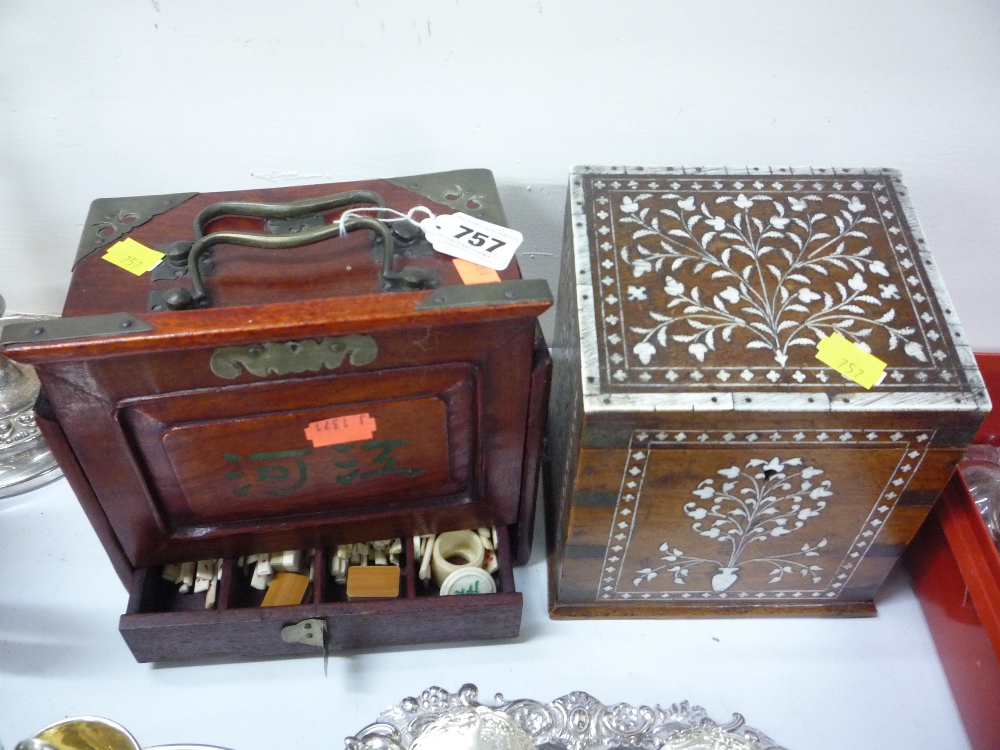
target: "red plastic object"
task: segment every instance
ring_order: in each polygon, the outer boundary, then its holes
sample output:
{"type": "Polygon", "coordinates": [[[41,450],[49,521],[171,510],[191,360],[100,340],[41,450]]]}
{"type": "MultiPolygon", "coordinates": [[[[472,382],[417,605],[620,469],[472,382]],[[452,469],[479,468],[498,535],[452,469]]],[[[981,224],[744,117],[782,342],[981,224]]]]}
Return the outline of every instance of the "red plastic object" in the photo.
{"type": "MultiPolygon", "coordinates": [[[[971,744],[977,750],[995,750],[1000,747],[1000,555],[961,476],[956,473],[908,551],[908,562],[915,591],[919,598],[971,744]]],[[[1000,353],[975,355],[994,404],[1000,405],[1000,353]]],[[[995,409],[987,418],[974,442],[1000,445],[1000,411],[995,409]]]]}
{"type": "Polygon", "coordinates": [[[994,353],[976,353],[975,357],[990,396],[994,404],[994,410],[988,414],[974,440],[975,443],[995,445],[1000,445],[1000,352],[994,353]]]}

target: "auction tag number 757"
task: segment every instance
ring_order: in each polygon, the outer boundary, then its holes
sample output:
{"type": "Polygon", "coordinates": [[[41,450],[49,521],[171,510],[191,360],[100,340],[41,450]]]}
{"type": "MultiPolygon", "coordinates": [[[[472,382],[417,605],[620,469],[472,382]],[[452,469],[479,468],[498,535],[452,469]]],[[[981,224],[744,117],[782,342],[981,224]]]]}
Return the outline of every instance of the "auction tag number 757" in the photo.
{"type": "Polygon", "coordinates": [[[508,266],[517,248],[524,240],[520,232],[461,213],[443,215],[421,221],[420,225],[434,249],[445,254],[472,262],[496,270],[503,270],[508,266]]]}

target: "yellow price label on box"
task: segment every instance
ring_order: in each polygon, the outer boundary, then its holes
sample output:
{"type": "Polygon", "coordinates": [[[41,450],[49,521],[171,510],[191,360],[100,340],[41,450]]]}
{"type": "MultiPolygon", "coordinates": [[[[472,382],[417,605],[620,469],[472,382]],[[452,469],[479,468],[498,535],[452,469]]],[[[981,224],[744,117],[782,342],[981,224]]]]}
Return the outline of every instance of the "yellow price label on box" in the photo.
{"type": "Polygon", "coordinates": [[[816,358],[833,368],[838,372],[866,389],[870,389],[881,380],[885,373],[886,363],[846,339],[837,332],[818,341],[816,358]]]}
{"type": "Polygon", "coordinates": [[[102,257],[109,262],[134,274],[140,276],[156,267],[164,257],[163,253],[153,250],[130,238],[126,238],[110,247],[102,257]]]}

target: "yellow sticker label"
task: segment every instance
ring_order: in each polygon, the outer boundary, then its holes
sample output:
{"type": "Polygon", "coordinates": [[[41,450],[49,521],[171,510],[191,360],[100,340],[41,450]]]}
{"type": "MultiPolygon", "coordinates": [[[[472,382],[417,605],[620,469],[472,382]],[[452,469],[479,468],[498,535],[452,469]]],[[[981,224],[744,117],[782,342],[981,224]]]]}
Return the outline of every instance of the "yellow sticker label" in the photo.
{"type": "Polygon", "coordinates": [[[111,246],[102,258],[109,262],[139,276],[151,270],[158,265],[164,256],[161,252],[149,248],[130,238],[127,238],[111,246]]]}
{"type": "Polygon", "coordinates": [[[833,368],[838,372],[866,389],[870,389],[881,380],[884,375],[886,363],[865,351],[839,334],[835,333],[820,340],[817,346],[816,358],[833,368]]]}

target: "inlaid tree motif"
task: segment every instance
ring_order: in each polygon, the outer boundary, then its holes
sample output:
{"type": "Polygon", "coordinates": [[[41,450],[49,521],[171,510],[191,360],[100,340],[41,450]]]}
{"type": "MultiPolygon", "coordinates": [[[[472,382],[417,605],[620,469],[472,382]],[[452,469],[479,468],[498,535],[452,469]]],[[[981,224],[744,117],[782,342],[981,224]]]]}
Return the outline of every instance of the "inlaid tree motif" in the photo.
{"type": "Polygon", "coordinates": [[[702,565],[714,566],[717,570],[711,581],[714,592],[726,591],[738,580],[741,569],[751,564],[771,565],[769,583],[778,583],[787,575],[796,573],[819,584],[822,567],[793,559],[817,557],[828,541],[824,538],[815,543],[804,543],[797,552],[746,558],[749,548],[798,531],[826,508],[826,498],[832,495],[830,479],[815,480],[825,474],[821,469],[803,465],[802,458],[750,459],[744,468],[735,465],[718,471],[719,478],[704,479],[692,493],[699,499],[685,504],[683,513],[694,520],[691,529],[702,537],[714,540],[728,549],[728,554],[717,558],[692,557],[665,541],[659,548],[664,565],[637,570],[633,585],[638,586],[654,579],[663,571],[672,575],[674,584],[687,585],[690,570],[702,565]]]}
{"type": "Polygon", "coordinates": [[[621,198],[619,223],[636,227],[630,234],[636,244],[620,249],[621,259],[629,265],[636,283],[627,288],[629,299],[647,301],[651,273],[669,299],[664,309],[648,309],[650,325],[629,328],[641,337],[631,348],[641,363],[648,366],[659,349],[684,344],[689,355],[701,363],[720,341],[733,342],[736,331],[747,349],[770,349],[778,365],[785,366],[791,346],[815,346],[820,339],[836,331],[870,353],[869,340],[877,330],[885,336],[877,343],[881,351],[902,348],[906,355],[921,363],[929,359],[912,325],[893,326],[898,312],[893,303],[903,298],[884,261],[872,259],[873,247],[864,227],[879,223],[859,197],[834,194],[827,197],[843,204],[841,210],[811,212],[810,205],[824,200],[819,195],[775,196],[759,194],[724,195],[698,205],[694,196],[644,193],[621,198]],[[676,277],[682,269],[688,274],[688,284],[676,277]],[[704,278],[706,283],[692,283],[691,278],[704,278]]]}

